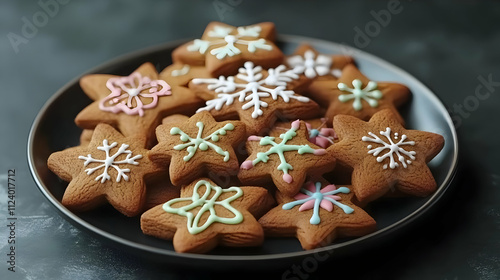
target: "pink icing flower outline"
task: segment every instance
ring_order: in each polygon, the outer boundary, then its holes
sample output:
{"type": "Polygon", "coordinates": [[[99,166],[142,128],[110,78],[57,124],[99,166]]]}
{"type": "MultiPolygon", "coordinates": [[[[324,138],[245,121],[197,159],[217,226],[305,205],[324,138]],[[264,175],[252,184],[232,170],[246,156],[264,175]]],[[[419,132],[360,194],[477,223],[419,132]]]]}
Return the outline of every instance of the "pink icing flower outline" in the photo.
{"type": "Polygon", "coordinates": [[[148,77],[143,77],[139,72],[135,72],[128,76],[110,78],[106,83],[107,88],[111,90],[111,93],[105,98],[100,101],[99,107],[102,111],[106,111],[114,113],[118,113],[121,111],[129,115],[134,115],[138,114],[141,118],[144,114],[144,110],[156,107],[158,102],[158,98],[162,96],[171,95],[171,88],[164,80],[152,80],[148,77]],[[140,97],[145,98],[152,98],[151,102],[147,104],[143,103],[140,97]],[[136,105],[134,108],[131,101],[135,101],[136,105]],[[149,89],[147,93],[142,91],[148,90],[149,89]],[[111,104],[111,106],[107,106],[106,104],[111,104]]]}

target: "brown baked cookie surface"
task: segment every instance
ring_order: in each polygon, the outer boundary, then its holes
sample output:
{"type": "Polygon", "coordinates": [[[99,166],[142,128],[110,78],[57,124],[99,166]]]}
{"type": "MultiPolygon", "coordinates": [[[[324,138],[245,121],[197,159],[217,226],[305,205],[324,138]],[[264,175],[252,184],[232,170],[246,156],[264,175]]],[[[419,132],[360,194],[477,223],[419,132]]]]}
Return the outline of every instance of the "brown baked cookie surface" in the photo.
{"type": "Polygon", "coordinates": [[[88,106],[77,115],[75,121],[78,126],[85,129],[92,129],[100,123],[107,123],[118,129],[124,136],[139,135],[146,135],[148,139],[154,138],[154,130],[165,116],[176,113],[192,114],[200,104],[201,100],[185,87],[178,87],[172,88],[166,81],[158,79],[158,74],[154,66],[150,63],[145,63],[130,75],[125,77],[105,74],[93,74],[82,77],[79,84],[83,90],[94,102],[88,106]]]}
{"type": "Polygon", "coordinates": [[[232,121],[216,122],[209,112],[204,111],[189,117],[173,115],[172,120],[168,117],[163,120],[163,124],[158,127],[156,132],[159,143],[151,151],[149,155],[150,159],[164,166],[169,166],[169,170],[171,182],[177,186],[185,185],[200,177],[205,177],[211,174],[219,176],[228,176],[236,174],[239,169],[239,165],[237,157],[233,148],[246,139],[245,125],[239,121],[232,121]]]}
{"type": "Polygon", "coordinates": [[[99,124],[96,128],[88,145],[75,147],[53,153],[48,160],[48,168],[62,179],[69,182],[62,199],[62,204],[71,210],[79,212],[94,209],[106,203],[110,204],[120,212],[127,216],[134,216],[141,213],[145,200],[145,179],[156,175],[163,171],[160,167],[150,161],[147,156],[148,151],[145,147],[146,141],[145,137],[125,137],[107,124],[99,124]]]}
{"type": "Polygon", "coordinates": [[[141,217],[141,228],[145,234],[168,240],[173,239],[174,250],[178,252],[201,253],[207,252],[219,245],[234,247],[259,246],[263,241],[264,237],[263,229],[249,210],[262,211],[260,207],[255,209],[255,205],[262,205],[262,207],[269,207],[267,190],[260,187],[232,187],[223,189],[208,179],[202,178],[181,189],[181,197],[170,200],[147,211],[141,217]]]}
{"type": "MultiPolygon", "coordinates": [[[[303,120],[307,128],[308,136],[309,141],[314,144],[323,148],[327,148],[335,143],[338,139],[334,129],[327,126],[332,123],[325,118],[318,118],[314,119],[303,120]]],[[[269,136],[277,137],[284,132],[290,129],[292,122],[277,122],[274,128],[269,132],[269,136]]]]}
{"type": "Polygon", "coordinates": [[[269,22],[260,23],[248,26],[236,27],[219,22],[211,22],[206,28],[202,37],[182,45],[173,51],[172,56],[174,63],[178,63],[197,66],[205,66],[207,70],[212,76],[217,77],[221,75],[234,75],[245,61],[251,61],[266,68],[275,67],[282,63],[284,57],[282,52],[274,43],[276,33],[274,24],[269,22]]]}
{"type": "Polygon", "coordinates": [[[338,161],[353,168],[352,179],[353,190],[359,202],[368,202],[374,200],[386,194],[392,187],[406,194],[421,197],[431,194],[436,188],[436,182],[427,164],[444,147],[444,140],[443,136],[433,133],[415,130],[407,130],[401,125],[398,116],[388,109],[377,113],[367,122],[351,116],[342,115],[336,116],[333,123],[340,141],[330,147],[338,161]]]}
{"type": "Polygon", "coordinates": [[[351,202],[353,195],[350,190],[352,186],[336,186],[323,179],[306,182],[298,194],[293,197],[288,197],[277,191],[276,198],[279,205],[271,210],[258,220],[264,228],[266,236],[297,237],[301,244],[304,250],[308,250],[328,245],[338,237],[349,237],[362,236],[372,232],[376,229],[376,221],[371,217],[362,209],[351,202]]]}
{"type": "Polygon", "coordinates": [[[390,109],[396,116],[399,122],[404,124],[404,120],[398,113],[397,108],[406,102],[410,97],[410,92],[408,88],[402,84],[387,82],[377,82],[371,80],[362,74],[354,64],[348,64],[342,69],[342,74],[338,80],[318,81],[311,84],[307,91],[307,95],[323,106],[327,106],[325,117],[331,120],[337,115],[341,114],[354,116],[363,120],[368,120],[372,115],[381,110],[390,109]]]}
{"type": "Polygon", "coordinates": [[[272,181],[280,192],[286,195],[293,196],[300,190],[307,176],[319,176],[332,170],[335,164],[335,159],[332,153],[311,143],[309,137],[305,122],[297,120],[291,123],[291,128],[284,132],[278,137],[265,136],[267,137],[251,136],[247,138],[247,149],[250,154],[248,158],[241,164],[241,168],[238,176],[242,183],[249,184],[265,185],[272,181]]]}
{"type": "Polygon", "coordinates": [[[179,86],[187,87],[188,83],[194,78],[211,78],[212,76],[204,66],[196,66],[185,64],[179,63],[175,63],[168,66],[162,70],[159,74],[159,79],[165,80],[172,88],[179,86]]]}
{"type": "Polygon", "coordinates": [[[299,118],[310,118],[317,117],[319,113],[319,106],[309,98],[296,94],[311,82],[305,76],[296,74],[291,70],[282,65],[266,70],[247,60],[237,76],[224,76],[209,79],[195,78],[189,83],[189,87],[199,96],[207,101],[204,107],[199,108],[197,112],[208,111],[218,120],[238,119],[245,123],[248,134],[266,134],[278,118],[289,120],[299,118]]]}
{"type": "Polygon", "coordinates": [[[352,57],[344,55],[338,55],[324,54],[320,53],[311,46],[307,44],[302,44],[295,50],[294,54],[286,57],[285,61],[288,67],[298,74],[304,74],[307,78],[322,81],[327,81],[336,80],[342,75],[342,70],[346,65],[355,63],[352,57]]]}

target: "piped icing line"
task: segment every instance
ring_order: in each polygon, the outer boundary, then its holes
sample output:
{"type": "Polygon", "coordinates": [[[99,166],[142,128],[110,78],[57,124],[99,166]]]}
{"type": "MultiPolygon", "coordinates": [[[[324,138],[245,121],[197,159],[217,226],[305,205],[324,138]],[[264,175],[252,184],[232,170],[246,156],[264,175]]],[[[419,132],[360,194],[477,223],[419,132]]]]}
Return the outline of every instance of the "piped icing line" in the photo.
{"type": "Polygon", "coordinates": [[[360,79],[353,79],[352,84],[353,88],[351,88],[347,85],[343,83],[338,83],[337,87],[341,91],[349,93],[343,94],[338,97],[339,101],[344,103],[350,100],[354,100],[352,106],[356,111],[360,111],[363,107],[361,100],[365,100],[371,107],[378,107],[378,100],[382,98],[382,92],[379,90],[377,90],[378,84],[373,81],[369,81],[367,85],[363,89],[362,87],[363,85],[360,79]]]}
{"type": "Polygon", "coordinates": [[[399,134],[396,132],[392,138],[391,133],[391,128],[387,127],[385,131],[380,131],[381,136],[386,136],[387,142],[382,139],[373,133],[368,131],[368,134],[372,137],[363,136],[361,140],[367,142],[371,142],[383,145],[383,146],[373,148],[372,144],[367,146],[368,150],[369,148],[368,154],[371,154],[376,157],[377,162],[382,162],[389,156],[390,162],[383,165],[383,169],[387,169],[387,167],[394,169],[398,167],[400,162],[406,169],[415,159],[416,151],[409,151],[405,150],[402,146],[414,146],[416,142],[412,141],[404,141],[408,138],[404,133],[399,140],[399,134]],[[378,156],[381,152],[387,150],[387,153],[383,154],[382,156],[378,156]],[[399,164],[395,159],[394,155],[396,155],[399,162],[399,164]],[[409,159],[405,158],[406,155],[409,159]],[[398,140],[398,142],[394,142],[398,140]]]}
{"type": "Polygon", "coordinates": [[[318,76],[323,76],[329,74],[331,66],[333,62],[331,57],[320,54],[316,56],[314,52],[308,49],[303,56],[299,55],[292,56],[287,59],[287,62],[296,74],[304,74],[307,78],[312,79],[318,76]]]}
{"type": "Polygon", "coordinates": [[[148,77],[142,76],[139,72],[135,72],[130,75],[125,77],[114,77],[107,80],[106,86],[111,92],[108,96],[100,100],[99,105],[100,110],[115,113],[123,112],[129,115],[138,115],[142,117],[144,114],[144,110],[150,109],[156,107],[158,102],[158,98],[162,96],[171,95],[170,87],[164,80],[152,80],[148,77]],[[142,99],[150,100],[150,102],[145,104],[142,99]]]}
{"type": "Polygon", "coordinates": [[[324,117],[322,120],[322,124],[317,128],[312,128],[312,124],[306,123],[306,126],[308,130],[309,136],[309,140],[310,142],[319,146],[323,148],[327,148],[329,145],[334,144],[334,139],[338,138],[333,128],[322,127],[326,124],[326,120],[324,117]]]}
{"type": "Polygon", "coordinates": [[[233,56],[241,54],[241,50],[237,45],[246,45],[249,52],[254,53],[259,49],[269,51],[273,48],[264,38],[260,38],[261,27],[259,26],[237,27],[237,34],[231,34],[235,28],[229,27],[224,27],[216,25],[214,28],[207,33],[210,40],[195,39],[193,43],[187,46],[187,50],[191,52],[198,52],[201,54],[205,54],[210,47],[215,46],[221,46],[211,50],[210,54],[221,60],[227,56],[233,56]],[[243,37],[252,37],[256,40],[244,40],[243,37]]]}
{"type": "Polygon", "coordinates": [[[224,190],[219,186],[215,186],[205,180],[200,180],[195,185],[192,196],[187,198],[176,198],[164,203],[162,207],[164,211],[182,216],[187,217],[187,228],[189,233],[195,235],[205,230],[212,224],[216,222],[231,225],[240,224],[243,220],[243,215],[229,203],[243,196],[243,191],[241,188],[233,186],[224,190]],[[220,217],[218,216],[214,207],[216,205],[223,207],[232,213],[235,217],[220,217]],[[235,194],[223,200],[218,200],[221,195],[229,192],[233,192],[235,194]],[[209,216],[205,222],[201,225],[200,224],[201,217],[207,212],[209,212],[209,216]],[[178,208],[172,207],[175,204],[180,202],[190,202],[189,204],[178,208]],[[197,192],[201,186],[205,186],[206,188],[202,196],[197,192]],[[200,208],[198,212],[194,214],[190,211],[197,208],[200,208]]]}
{"type": "Polygon", "coordinates": [[[97,150],[104,151],[106,158],[101,160],[101,159],[94,159],[90,153],[86,156],[79,156],[78,159],[84,160],[84,167],[86,167],[91,163],[102,163],[95,167],[86,169],[85,172],[89,175],[102,168],[103,169],[103,173],[96,177],[95,180],[104,183],[112,178],[111,177],[108,172],[110,167],[114,168],[118,172],[116,182],[120,182],[122,178],[127,182],[130,178],[125,174],[130,172],[130,168],[120,168],[120,165],[128,164],[131,165],[140,165],[136,160],[141,159],[143,155],[136,155],[132,157],[132,151],[128,149],[129,145],[123,143],[113,155],[110,151],[118,145],[117,141],[110,144],[107,139],[104,139],[102,146],[97,147],[97,150]],[[122,155],[126,155],[126,158],[122,160],[117,160],[115,159],[122,155]]]}
{"type": "Polygon", "coordinates": [[[175,127],[171,128],[170,133],[172,135],[180,135],[180,140],[186,143],[175,145],[174,149],[179,151],[185,149],[188,153],[188,155],[184,156],[183,160],[187,162],[193,157],[198,149],[204,151],[210,148],[220,155],[224,156],[223,160],[226,162],[229,160],[230,155],[228,151],[225,151],[220,147],[209,141],[218,142],[219,140],[219,135],[226,135],[227,131],[231,131],[235,128],[232,123],[228,123],[221,128],[215,131],[211,134],[203,138],[202,137],[203,132],[204,128],[204,123],[200,121],[195,124],[198,128],[198,132],[196,138],[192,138],[179,128],[175,127]]]}
{"type": "Polygon", "coordinates": [[[171,75],[171,76],[175,77],[182,76],[188,74],[190,70],[190,66],[186,64],[180,69],[174,70],[172,70],[171,75]]]}
{"type": "Polygon", "coordinates": [[[295,196],[296,201],[289,202],[283,205],[281,209],[289,210],[300,204],[299,211],[305,211],[313,208],[313,214],[310,220],[310,224],[316,225],[320,223],[321,221],[319,214],[319,209],[320,207],[330,212],[332,211],[334,205],[342,209],[346,214],[350,214],[354,212],[354,209],[344,204],[340,203],[341,197],[335,195],[341,193],[347,194],[351,191],[345,187],[341,187],[337,189],[335,185],[328,185],[321,189],[321,182],[307,182],[303,188],[301,188],[300,193],[295,196]]]}
{"type": "Polygon", "coordinates": [[[312,154],[320,156],[325,154],[327,150],[321,149],[314,149],[308,145],[287,145],[286,143],[297,135],[296,131],[300,128],[300,121],[298,120],[292,122],[291,128],[279,136],[283,140],[279,143],[274,142],[275,137],[266,136],[264,137],[252,136],[248,137],[247,141],[259,141],[259,146],[264,146],[271,145],[271,148],[265,152],[258,152],[255,160],[246,160],[241,165],[241,169],[247,170],[262,162],[266,163],[269,159],[269,155],[273,154],[277,154],[281,164],[276,168],[284,173],[283,174],[282,178],[285,182],[289,183],[293,182],[293,177],[289,174],[289,170],[293,170],[293,166],[287,162],[284,153],[286,152],[295,151],[299,154],[312,154]]]}
{"type": "Polygon", "coordinates": [[[217,94],[216,98],[206,101],[206,106],[198,109],[197,112],[215,110],[219,111],[225,106],[229,106],[233,105],[235,99],[242,103],[242,109],[245,110],[252,108],[253,110],[251,116],[255,119],[264,114],[263,109],[268,107],[268,103],[261,98],[271,97],[273,101],[277,101],[280,97],[283,102],[288,103],[293,99],[302,102],[310,102],[309,98],[295,94],[294,90],[286,90],[288,83],[300,77],[291,70],[287,70],[285,66],[281,65],[273,69],[268,69],[268,76],[264,79],[262,72],[263,70],[261,66],[254,66],[253,62],[247,61],[236,76],[239,79],[247,83],[239,83],[235,82],[235,76],[221,76],[218,78],[196,78],[191,81],[195,84],[207,84],[207,90],[214,90],[217,94]]]}

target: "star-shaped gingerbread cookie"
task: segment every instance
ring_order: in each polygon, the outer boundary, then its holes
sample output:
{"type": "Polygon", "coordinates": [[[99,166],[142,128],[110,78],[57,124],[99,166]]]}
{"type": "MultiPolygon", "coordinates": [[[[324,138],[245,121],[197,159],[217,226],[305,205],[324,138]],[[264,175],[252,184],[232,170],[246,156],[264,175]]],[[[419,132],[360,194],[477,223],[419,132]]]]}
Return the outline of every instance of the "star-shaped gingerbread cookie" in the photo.
{"type": "Polygon", "coordinates": [[[338,237],[351,237],[362,236],[373,232],[376,228],[376,221],[371,217],[362,209],[351,202],[353,195],[350,190],[352,186],[336,186],[323,179],[306,182],[299,193],[293,197],[286,196],[279,192],[276,193],[276,198],[279,205],[272,209],[259,219],[259,221],[264,229],[266,236],[297,237],[301,244],[304,250],[308,250],[328,245],[338,237]]]}
{"type": "Polygon", "coordinates": [[[208,112],[204,111],[190,117],[175,115],[171,116],[172,121],[169,121],[170,117],[165,118],[162,124],[156,130],[157,138],[159,143],[151,151],[149,155],[150,159],[164,166],[170,165],[170,178],[173,184],[177,186],[187,185],[197,178],[210,174],[225,175],[229,176],[238,172],[239,166],[238,160],[233,148],[243,141],[246,135],[245,126],[241,121],[232,121],[216,122],[214,118],[208,112]]]}
{"type": "Polygon", "coordinates": [[[313,118],[319,114],[318,105],[308,98],[296,93],[309,84],[310,80],[281,65],[276,68],[265,70],[260,66],[255,66],[252,62],[247,61],[236,76],[222,76],[218,78],[202,79],[195,78],[190,82],[189,86],[197,95],[206,100],[206,105],[196,112],[208,111],[218,120],[239,119],[246,124],[248,134],[262,134],[269,130],[277,119],[313,118]]]}
{"type": "Polygon", "coordinates": [[[262,209],[268,210],[273,202],[269,200],[269,195],[266,189],[259,187],[239,187],[221,188],[208,179],[202,178],[181,189],[181,197],[170,200],[147,211],[141,217],[141,228],[144,233],[162,239],[173,240],[174,249],[178,252],[201,253],[209,251],[218,245],[235,247],[258,246],[263,242],[264,236],[262,228],[254,216],[256,210],[262,213],[262,209]]]}
{"type": "Polygon", "coordinates": [[[265,136],[267,137],[252,136],[248,137],[247,146],[247,151],[251,153],[247,160],[242,163],[238,178],[245,184],[251,184],[264,185],[272,181],[281,193],[290,196],[295,195],[301,188],[307,176],[319,176],[332,170],[335,164],[335,159],[330,151],[326,150],[315,145],[310,142],[305,122],[297,120],[291,123],[291,128],[279,136],[279,140],[275,137],[265,136]]]}
{"type": "Polygon", "coordinates": [[[193,113],[200,105],[201,100],[185,87],[172,87],[165,81],[158,78],[158,74],[154,66],[150,63],[145,63],[130,75],[125,77],[105,74],[93,74],[82,77],[79,84],[83,90],[94,102],[78,114],[75,120],[77,125],[85,129],[93,129],[98,123],[107,123],[116,128],[126,136],[137,135],[146,135],[149,141],[154,138],[154,130],[164,117],[171,114],[180,113],[193,113]]]}
{"type": "Polygon", "coordinates": [[[216,77],[223,75],[231,75],[235,74],[245,61],[251,61],[266,68],[275,67],[279,65],[283,59],[283,53],[274,43],[276,30],[273,23],[267,22],[252,25],[248,26],[236,27],[219,22],[211,22],[206,28],[202,38],[184,44],[173,51],[172,56],[174,62],[197,66],[201,66],[205,65],[210,74],[216,77]]]}
{"type": "Polygon", "coordinates": [[[62,199],[62,204],[73,211],[85,211],[93,209],[108,202],[117,210],[127,216],[134,216],[141,213],[145,200],[145,177],[154,176],[164,170],[149,160],[147,155],[148,151],[145,147],[146,142],[144,137],[125,137],[107,124],[99,124],[96,128],[88,145],[71,148],[51,154],[48,160],[48,167],[63,180],[69,182],[62,199]]]}
{"type": "Polygon", "coordinates": [[[311,46],[307,44],[303,44],[298,47],[293,55],[286,57],[285,61],[288,67],[298,74],[304,74],[307,78],[321,81],[336,80],[341,76],[342,70],[346,65],[354,63],[352,57],[343,55],[322,54],[317,51],[311,46]]]}
{"type": "Polygon", "coordinates": [[[433,133],[415,130],[407,130],[400,124],[399,119],[391,110],[386,109],[374,114],[368,123],[352,116],[340,115],[335,117],[333,123],[340,141],[330,147],[338,161],[353,168],[352,179],[353,190],[358,200],[363,203],[372,201],[384,195],[392,188],[409,195],[424,197],[430,194],[436,190],[436,182],[427,164],[444,147],[444,140],[443,136],[433,133]]]}
{"type": "Polygon", "coordinates": [[[332,80],[316,81],[309,86],[307,92],[310,97],[320,104],[326,105],[327,109],[325,117],[332,120],[334,116],[341,114],[354,116],[360,119],[367,120],[375,113],[384,109],[389,109],[394,112],[400,123],[404,124],[404,120],[398,113],[397,108],[406,102],[410,96],[410,91],[406,86],[396,83],[372,81],[361,73],[357,67],[352,64],[348,64],[342,69],[342,74],[338,80],[332,80]]]}
{"type": "MultiPolygon", "coordinates": [[[[327,123],[332,122],[325,118],[318,118],[314,119],[304,120],[306,125],[309,137],[310,142],[319,146],[326,149],[336,141],[339,140],[333,128],[327,127],[327,123]]],[[[269,136],[277,137],[285,131],[291,128],[291,122],[277,122],[274,128],[269,132],[269,136]]]]}

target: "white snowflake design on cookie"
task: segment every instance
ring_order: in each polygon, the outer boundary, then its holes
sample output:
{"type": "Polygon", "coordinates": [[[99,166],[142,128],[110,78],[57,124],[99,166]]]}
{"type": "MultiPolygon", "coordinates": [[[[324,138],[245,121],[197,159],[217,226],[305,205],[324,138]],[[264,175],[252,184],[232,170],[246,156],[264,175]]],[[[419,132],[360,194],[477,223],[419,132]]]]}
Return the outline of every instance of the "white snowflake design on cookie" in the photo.
{"type": "Polygon", "coordinates": [[[331,57],[325,55],[319,54],[316,58],[314,51],[309,50],[304,53],[304,56],[298,55],[292,56],[287,59],[287,63],[292,67],[294,72],[298,74],[304,74],[307,78],[312,79],[318,76],[322,76],[326,75],[330,73],[330,68],[333,62],[331,57]]]}
{"type": "Polygon", "coordinates": [[[372,144],[367,146],[368,150],[369,149],[368,153],[378,157],[376,159],[378,163],[389,157],[390,161],[389,164],[384,164],[382,168],[386,169],[389,167],[392,169],[399,167],[399,162],[405,168],[415,160],[416,151],[408,151],[400,146],[411,146],[415,145],[415,141],[404,141],[408,138],[404,133],[399,140],[399,133],[394,133],[393,138],[391,135],[391,128],[387,127],[385,131],[380,131],[380,135],[387,137],[387,142],[383,140],[372,132],[367,133],[372,137],[363,136],[362,141],[375,143],[384,145],[382,146],[373,148],[372,144]],[[381,156],[377,156],[383,151],[388,151],[381,156]],[[395,159],[395,154],[397,157],[398,163],[395,159]],[[398,140],[398,142],[394,142],[398,140]]]}
{"type": "Polygon", "coordinates": [[[116,182],[120,182],[122,178],[126,181],[130,178],[124,173],[129,173],[131,169],[125,168],[120,168],[120,165],[128,164],[132,165],[136,165],[140,164],[136,160],[142,158],[142,155],[136,155],[132,157],[132,151],[128,150],[129,145],[123,143],[115,154],[111,155],[111,150],[116,147],[119,143],[113,142],[110,146],[107,139],[104,138],[102,146],[97,147],[98,150],[105,152],[106,158],[104,159],[94,159],[90,153],[86,156],[79,156],[78,159],[85,160],[84,167],[87,167],[91,163],[102,163],[94,168],[89,168],[85,170],[88,175],[92,174],[99,169],[104,168],[103,173],[95,178],[96,181],[100,180],[102,184],[111,179],[111,177],[108,172],[110,167],[114,168],[118,172],[116,182]],[[121,160],[115,160],[122,155],[126,155],[126,158],[121,160]]]}
{"type": "Polygon", "coordinates": [[[215,99],[208,100],[205,107],[200,108],[197,112],[214,109],[219,110],[224,106],[231,106],[236,98],[243,103],[242,110],[253,108],[252,118],[257,118],[263,114],[262,108],[268,107],[268,103],[260,99],[271,96],[273,100],[278,100],[279,96],[286,103],[293,99],[303,102],[310,102],[309,98],[302,96],[296,95],[293,90],[285,90],[288,83],[300,77],[291,70],[287,70],[284,64],[268,70],[268,76],[264,79],[261,66],[254,66],[253,62],[247,61],[236,76],[237,78],[247,83],[235,83],[235,76],[227,76],[229,77],[220,76],[219,79],[214,78],[204,79],[195,78],[191,81],[195,84],[208,84],[207,88],[219,93],[215,99]]]}

